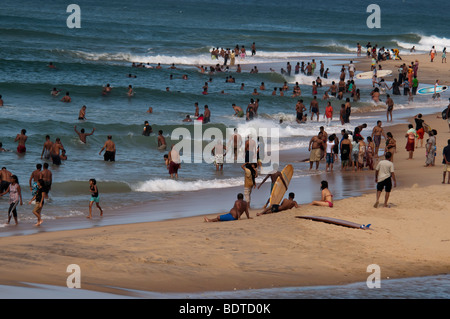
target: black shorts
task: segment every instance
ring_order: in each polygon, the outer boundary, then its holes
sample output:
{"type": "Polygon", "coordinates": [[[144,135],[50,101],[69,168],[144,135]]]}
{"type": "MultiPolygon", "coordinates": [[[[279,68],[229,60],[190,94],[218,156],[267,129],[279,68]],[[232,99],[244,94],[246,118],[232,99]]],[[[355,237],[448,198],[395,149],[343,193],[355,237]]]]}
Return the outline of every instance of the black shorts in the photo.
{"type": "Polygon", "coordinates": [[[296,115],[297,120],[302,121],[303,117],[303,113],[301,112],[297,112],[297,117],[296,115]]]}
{"type": "Polygon", "coordinates": [[[384,188],[387,193],[391,192],[392,188],[392,181],[390,177],[381,182],[377,183],[377,191],[383,191],[384,188]]]}
{"type": "Polygon", "coordinates": [[[105,151],[104,156],[104,161],[115,161],[115,152],[105,151]]]}
{"type": "Polygon", "coordinates": [[[274,213],[278,212],[279,210],[279,205],[275,204],[274,203],[271,207],[271,211],[274,213]]]}

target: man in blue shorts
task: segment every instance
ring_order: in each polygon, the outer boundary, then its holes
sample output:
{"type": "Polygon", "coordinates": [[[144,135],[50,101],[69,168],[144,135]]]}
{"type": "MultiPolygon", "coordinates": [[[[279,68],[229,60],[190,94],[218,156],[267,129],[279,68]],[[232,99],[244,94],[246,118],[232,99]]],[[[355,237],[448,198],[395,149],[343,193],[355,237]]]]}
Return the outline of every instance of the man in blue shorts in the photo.
{"type": "Polygon", "coordinates": [[[239,220],[242,214],[245,212],[247,219],[252,219],[249,215],[248,206],[247,202],[243,200],[244,197],[242,193],[237,194],[237,199],[233,207],[228,214],[220,215],[213,219],[209,219],[206,217],[204,217],[204,221],[207,222],[215,222],[226,221],[239,220]]]}

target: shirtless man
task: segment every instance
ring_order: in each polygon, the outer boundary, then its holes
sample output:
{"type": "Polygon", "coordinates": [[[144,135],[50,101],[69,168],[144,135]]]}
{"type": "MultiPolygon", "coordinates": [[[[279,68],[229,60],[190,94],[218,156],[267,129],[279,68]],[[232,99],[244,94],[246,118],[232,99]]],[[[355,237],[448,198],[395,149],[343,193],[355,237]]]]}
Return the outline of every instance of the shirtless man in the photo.
{"type": "Polygon", "coordinates": [[[112,136],[110,135],[108,135],[107,140],[99,153],[100,156],[104,149],[105,150],[104,157],[104,161],[115,161],[115,157],[116,151],[115,143],[112,140],[112,136]]]}
{"type": "Polygon", "coordinates": [[[378,152],[381,141],[381,136],[383,136],[386,140],[386,136],[383,130],[382,126],[382,122],[379,120],[378,119],[377,124],[373,129],[371,136],[373,141],[375,145],[375,158],[378,158],[378,152]]]}
{"type": "Polygon", "coordinates": [[[79,112],[79,115],[78,120],[86,120],[86,107],[87,106],[83,105],[79,112]]]}
{"type": "Polygon", "coordinates": [[[296,108],[296,119],[297,123],[303,123],[303,112],[305,112],[307,110],[303,103],[303,100],[301,99],[297,101],[296,108]]]}
{"type": "Polygon", "coordinates": [[[4,167],[3,166],[0,172],[0,192],[3,192],[7,190],[12,180],[11,179],[13,174],[4,167]]]}
{"type": "Polygon", "coordinates": [[[284,199],[280,205],[276,204],[274,204],[267,208],[261,212],[256,214],[256,216],[262,216],[260,215],[275,213],[287,210],[294,208],[298,208],[299,207],[298,203],[294,200],[295,194],[291,192],[290,194],[289,192],[289,197],[284,199]]]}
{"type": "Polygon", "coordinates": [[[165,139],[163,135],[163,131],[161,130],[159,130],[157,140],[158,146],[158,150],[165,150],[166,148],[166,143],[165,139]]]}
{"type": "Polygon", "coordinates": [[[44,163],[43,168],[38,179],[42,179],[44,182],[46,198],[48,198],[48,194],[51,189],[52,181],[52,172],[48,169],[49,165],[48,163],[44,163]]]}
{"type": "Polygon", "coordinates": [[[337,91],[337,87],[334,81],[332,81],[332,83],[328,91],[330,91],[331,95],[335,97],[336,97],[337,91]]]}
{"type": "Polygon", "coordinates": [[[241,215],[245,212],[247,219],[252,219],[249,214],[247,202],[243,200],[244,197],[242,193],[239,193],[233,207],[229,212],[229,213],[222,215],[220,215],[213,219],[209,219],[206,217],[204,217],[204,221],[207,222],[211,222],[228,221],[237,220],[241,219],[241,215]]]}
{"type": "Polygon", "coordinates": [[[132,85],[130,85],[129,84],[127,93],[128,97],[132,97],[134,94],[134,92],[132,88],[132,85]]]}
{"type": "Polygon", "coordinates": [[[310,155],[310,170],[312,169],[314,161],[315,163],[316,161],[316,170],[318,170],[320,161],[321,159],[321,149],[323,146],[323,133],[319,131],[318,135],[313,137],[310,141],[308,150],[311,152],[310,155]]]}
{"type": "Polygon", "coordinates": [[[241,117],[245,116],[244,115],[244,112],[242,108],[238,106],[237,106],[234,104],[232,104],[233,109],[235,112],[234,116],[241,117]]]}
{"type": "Polygon", "coordinates": [[[61,100],[62,102],[69,103],[71,102],[71,97],[69,96],[69,92],[66,92],[66,94],[61,100]]]}
{"type": "MultiPolygon", "coordinates": [[[[271,184],[270,193],[271,194],[273,187],[275,183],[279,176],[287,191],[288,187],[281,173],[278,169],[279,168],[278,164],[274,164],[273,167],[274,171],[266,175],[266,176],[262,181],[257,188],[258,190],[270,176],[271,180],[271,184]]],[[[263,208],[266,208],[269,203],[270,199],[271,198],[269,198],[263,208]]]]}
{"type": "Polygon", "coordinates": [[[206,106],[205,104],[204,111],[203,124],[206,124],[210,122],[210,119],[211,113],[207,104],[206,106]]]}
{"type": "Polygon", "coordinates": [[[242,144],[242,139],[241,135],[237,133],[237,128],[234,128],[234,132],[229,141],[229,144],[231,144],[233,149],[234,156],[234,160],[237,160],[239,149],[241,148],[242,144]]]}
{"type": "Polygon", "coordinates": [[[245,162],[248,163],[257,163],[256,152],[256,144],[255,140],[252,139],[251,135],[249,135],[245,143],[245,162]]]}
{"type": "Polygon", "coordinates": [[[109,83],[103,88],[102,93],[102,95],[106,95],[110,93],[111,92],[111,88],[109,83]]]}
{"type": "Polygon", "coordinates": [[[197,117],[199,116],[199,109],[198,102],[196,102],[195,105],[195,109],[194,116],[197,117]]]}
{"type": "Polygon", "coordinates": [[[25,144],[27,140],[26,131],[25,129],[22,129],[20,134],[17,134],[16,138],[15,139],[15,143],[17,140],[18,144],[17,151],[19,154],[27,152],[26,151],[26,149],[25,144]]]}
{"type": "Polygon", "coordinates": [[[53,143],[51,150],[51,155],[52,161],[54,165],[59,165],[61,164],[60,151],[63,150],[64,150],[64,148],[60,140],[60,138],[56,138],[55,143],[53,143]]]}
{"type": "Polygon", "coordinates": [[[86,143],[86,137],[94,134],[95,128],[93,128],[91,133],[85,133],[85,131],[83,127],[80,132],[77,129],[75,124],[74,129],[75,131],[78,135],[82,143],[86,143]]]}
{"type": "Polygon", "coordinates": [[[386,102],[385,102],[387,106],[387,122],[389,122],[389,116],[392,123],[392,113],[394,105],[394,102],[388,93],[387,97],[386,102]]]}
{"type": "Polygon", "coordinates": [[[317,101],[317,97],[315,95],[314,97],[310,104],[311,120],[312,122],[313,118],[313,116],[315,113],[317,117],[317,121],[319,121],[319,105],[317,101]]]}
{"type": "Polygon", "coordinates": [[[172,144],[171,149],[171,150],[168,155],[169,169],[169,173],[171,178],[178,178],[178,170],[180,167],[180,154],[178,150],[172,144]]]}
{"type": "Polygon", "coordinates": [[[33,189],[37,187],[37,183],[39,179],[41,174],[42,164],[37,164],[36,166],[36,170],[33,171],[29,179],[29,186],[33,196],[35,195],[35,192],[33,192],[33,189]]]}
{"type": "MultiPolygon", "coordinates": [[[[44,159],[49,160],[51,156],[51,151],[53,144],[54,143],[50,140],[50,136],[48,135],[46,135],[46,140],[44,143],[41,155],[41,159],[46,158],[44,159]]],[[[36,181],[37,183],[37,180],[36,181]]]]}

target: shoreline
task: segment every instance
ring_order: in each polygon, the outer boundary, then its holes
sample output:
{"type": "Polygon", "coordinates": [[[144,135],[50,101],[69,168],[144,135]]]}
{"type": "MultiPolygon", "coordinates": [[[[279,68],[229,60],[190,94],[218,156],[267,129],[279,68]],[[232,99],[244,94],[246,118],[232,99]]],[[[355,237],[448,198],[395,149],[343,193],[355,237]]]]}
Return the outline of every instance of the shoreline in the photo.
{"type": "MultiPolygon", "coordinates": [[[[82,271],[82,289],[108,292],[115,291],[111,286],[129,289],[160,292],[182,292],[227,291],[258,288],[336,285],[362,281],[367,279],[366,267],[373,263],[381,265],[384,278],[401,278],[445,274],[450,272],[445,226],[450,219],[444,213],[445,203],[438,200],[449,191],[439,180],[442,176],[441,154],[444,143],[449,137],[447,123],[432,114],[425,116],[425,121],[438,130],[438,154],[435,167],[423,168],[424,149],[416,149],[415,160],[408,161],[402,137],[406,125],[398,124],[389,128],[397,140],[397,153],[394,161],[399,187],[393,190],[390,201],[394,206],[388,209],[372,207],[375,197],[373,190],[365,194],[336,201],[333,209],[302,205],[297,209],[277,214],[255,217],[257,210],[249,212],[254,219],[227,223],[206,223],[198,216],[159,221],[40,233],[31,235],[6,237],[0,241],[0,246],[4,254],[0,284],[17,285],[20,281],[65,286],[67,275],[65,271],[68,264],[79,264],[82,271]],[[357,230],[294,218],[299,215],[315,215],[324,214],[365,224],[372,223],[373,231],[357,230]],[[417,202],[411,202],[410,198],[422,198],[417,202]],[[430,173],[435,174],[435,179],[429,180],[430,173]],[[239,244],[230,244],[237,239],[239,244]]],[[[370,177],[372,172],[362,172],[370,177]]],[[[353,175],[336,173],[332,175],[353,175]]]]}

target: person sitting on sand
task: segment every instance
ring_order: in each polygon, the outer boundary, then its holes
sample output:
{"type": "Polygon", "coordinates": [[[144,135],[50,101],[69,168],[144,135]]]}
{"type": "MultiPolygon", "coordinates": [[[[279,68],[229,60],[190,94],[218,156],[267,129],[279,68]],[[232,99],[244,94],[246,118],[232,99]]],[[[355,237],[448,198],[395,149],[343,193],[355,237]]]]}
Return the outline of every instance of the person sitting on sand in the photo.
{"type": "Polygon", "coordinates": [[[328,187],[328,182],[326,181],[321,181],[321,185],[322,197],[320,201],[314,201],[309,205],[322,206],[333,208],[333,196],[329,190],[328,187]]]}
{"type": "Polygon", "coordinates": [[[206,217],[204,217],[204,221],[207,222],[213,222],[228,221],[237,220],[241,219],[241,215],[245,212],[247,219],[252,219],[249,214],[247,202],[243,200],[244,196],[242,193],[239,193],[233,207],[228,214],[220,215],[213,219],[209,219],[206,217]]]}
{"type": "MultiPolygon", "coordinates": [[[[286,188],[287,191],[288,187],[288,186],[286,182],[283,177],[282,173],[279,170],[279,165],[276,163],[274,163],[273,166],[273,171],[266,175],[266,176],[262,181],[257,188],[258,190],[270,176],[271,180],[271,182],[270,195],[272,192],[273,187],[279,176],[280,178],[280,179],[286,188]]],[[[263,208],[266,208],[269,203],[270,200],[270,196],[269,198],[263,208]]]]}
{"type": "Polygon", "coordinates": [[[280,205],[274,204],[270,206],[261,212],[256,214],[256,216],[259,216],[264,214],[268,214],[275,213],[287,210],[294,208],[298,208],[299,207],[298,202],[294,201],[295,193],[291,192],[286,200],[285,198],[280,205]]]}

